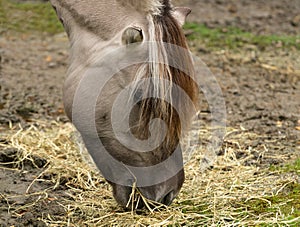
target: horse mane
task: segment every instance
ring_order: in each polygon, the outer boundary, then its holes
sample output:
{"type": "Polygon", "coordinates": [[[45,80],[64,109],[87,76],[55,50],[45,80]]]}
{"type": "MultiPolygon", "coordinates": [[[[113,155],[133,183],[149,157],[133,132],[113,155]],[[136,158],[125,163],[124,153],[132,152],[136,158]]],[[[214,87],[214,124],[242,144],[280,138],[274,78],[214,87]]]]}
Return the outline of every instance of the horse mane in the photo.
{"type": "Polygon", "coordinates": [[[193,62],[188,47],[185,36],[180,25],[172,15],[169,8],[169,1],[159,1],[168,3],[160,15],[148,13],[149,52],[148,54],[149,62],[140,66],[135,79],[138,88],[138,83],[141,79],[150,78],[152,82],[142,89],[144,99],[139,103],[140,107],[140,117],[139,126],[135,134],[139,135],[149,136],[149,122],[155,118],[160,118],[167,124],[167,133],[164,146],[164,149],[168,151],[168,156],[177,147],[178,143],[182,137],[182,129],[187,129],[192,119],[192,107],[186,101],[182,95],[173,90],[174,85],[179,86],[190,99],[197,109],[198,93],[198,89],[194,79],[194,71],[193,62]],[[179,115],[172,106],[178,106],[183,113],[183,117],[179,115]],[[159,99],[146,97],[165,97],[169,102],[159,99]],[[172,44],[171,57],[169,48],[166,44],[172,44]],[[175,60],[176,69],[169,65],[174,65],[175,60]],[[182,51],[183,47],[186,51],[182,51]],[[157,62],[164,62],[165,64],[157,62]]]}

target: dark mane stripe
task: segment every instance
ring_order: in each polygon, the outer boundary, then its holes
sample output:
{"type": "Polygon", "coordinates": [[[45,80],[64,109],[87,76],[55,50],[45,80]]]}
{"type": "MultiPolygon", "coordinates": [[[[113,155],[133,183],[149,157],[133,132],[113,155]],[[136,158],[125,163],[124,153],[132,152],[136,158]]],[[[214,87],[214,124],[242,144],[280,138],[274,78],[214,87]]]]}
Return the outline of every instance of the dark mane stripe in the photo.
{"type": "Polygon", "coordinates": [[[179,94],[172,92],[172,84],[181,87],[195,105],[195,107],[198,100],[198,89],[196,84],[193,79],[194,77],[193,62],[188,50],[188,46],[182,29],[177,21],[171,14],[169,1],[165,1],[166,4],[162,15],[148,15],[149,27],[149,42],[150,40],[149,55],[150,63],[141,67],[143,76],[138,74],[137,78],[152,78],[153,83],[143,90],[143,97],[151,97],[155,93],[163,97],[169,96],[170,104],[162,100],[151,98],[144,99],[140,104],[140,120],[139,129],[137,134],[142,135],[147,138],[149,123],[153,118],[160,118],[165,122],[168,128],[167,135],[165,141],[164,147],[168,152],[167,153],[173,152],[181,138],[181,128],[187,128],[192,118],[191,113],[192,108],[188,103],[184,102],[183,97],[179,94]],[[183,52],[176,48],[171,51],[172,57],[164,44],[169,43],[181,47],[187,50],[183,52]],[[180,106],[184,115],[184,119],[180,119],[178,114],[172,106],[180,106]],[[170,63],[175,60],[178,65],[177,69],[166,64],[160,64],[154,62],[165,62],[170,63]],[[166,80],[171,81],[171,87],[165,81],[166,80]],[[178,68],[186,70],[186,73],[178,69],[178,68]]]}

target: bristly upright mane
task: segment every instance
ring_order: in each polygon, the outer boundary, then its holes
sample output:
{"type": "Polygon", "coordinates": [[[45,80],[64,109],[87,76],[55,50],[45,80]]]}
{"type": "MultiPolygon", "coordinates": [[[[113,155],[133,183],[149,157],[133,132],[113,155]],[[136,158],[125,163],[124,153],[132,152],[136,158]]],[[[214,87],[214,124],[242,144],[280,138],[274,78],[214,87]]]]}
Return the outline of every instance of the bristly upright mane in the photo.
{"type": "MultiPolygon", "coordinates": [[[[138,133],[140,135],[144,134],[147,138],[149,123],[153,118],[160,118],[165,122],[168,128],[167,135],[165,140],[164,149],[168,151],[166,155],[170,155],[176,147],[182,135],[181,129],[187,127],[191,120],[191,106],[185,101],[181,94],[174,93],[172,87],[175,85],[180,86],[194,104],[198,102],[198,90],[196,84],[193,79],[194,75],[193,63],[189,53],[187,43],[181,27],[176,19],[172,15],[170,4],[168,0],[147,1],[142,2],[150,2],[163,5],[158,7],[160,12],[150,10],[147,14],[148,23],[149,45],[149,62],[142,65],[139,69],[136,76],[136,82],[144,78],[151,78],[152,82],[148,87],[142,89],[144,97],[165,97],[165,100],[170,100],[169,103],[160,99],[150,98],[144,98],[140,105],[140,123],[138,133]],[[172,51],[172,56],[164,43],[172,44],[181,47],[172,51]],[[182,119],[174,109],[174,106],[179,107],[184,114],[182,119]],[[171,67],[170,65],[172,61],[176,61],[176,64],[179,64],[177,68],[171,67]],[[183,48],[187,51],[180,51],[180,48],[183,48]],[[168,64],[162,64],[157,62],[165,62],[168,64]],[[185,72],[179,70],[183,68],[185,72]]],[[[126,2],[140,2],[135,0],[126,2]]]]}

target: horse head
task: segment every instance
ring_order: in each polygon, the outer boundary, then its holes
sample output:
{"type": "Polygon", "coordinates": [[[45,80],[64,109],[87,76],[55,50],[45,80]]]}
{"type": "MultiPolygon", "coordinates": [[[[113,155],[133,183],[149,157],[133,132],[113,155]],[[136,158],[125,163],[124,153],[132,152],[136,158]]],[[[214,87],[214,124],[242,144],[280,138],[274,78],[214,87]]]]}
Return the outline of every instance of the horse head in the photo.
{"type": "MultiPolygon", "coordinates": [[[[80,133],[88,150],[102,174],[112,186],[114,196],[118,203],[127,207],[133,187],[137,188],[142,195],[148,199],[169,205],[179,192],[184,180],[184,173],[180,142],[183,135],[191,121],[197,101],[198,90],[193,78],[193,64],[183,32],[181,28],[190,9],[182,7],[174,7],[169,0],[116,0],[112,1],[98,0],[50,0],[68,35],[71,44],[70,65],[67,78],[64,87],[64,102],[66,113],[80,133]]],[[[136,202],[138,207],[144,205],[140,202],[136,202]]]]}

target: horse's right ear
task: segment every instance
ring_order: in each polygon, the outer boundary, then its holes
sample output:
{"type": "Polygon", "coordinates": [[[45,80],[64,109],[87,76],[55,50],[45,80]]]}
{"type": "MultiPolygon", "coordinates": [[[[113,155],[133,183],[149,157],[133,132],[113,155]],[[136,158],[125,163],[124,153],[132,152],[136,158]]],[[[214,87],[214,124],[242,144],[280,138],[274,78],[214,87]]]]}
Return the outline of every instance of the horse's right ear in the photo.
{"type": "Polygon", "coordinates": [[[191,9],[186,7],[175,7],[172,12],[173,17],[176,19],[180,26],[183,26],[185,23],[187,16],[191,13],[191,9]]]}
{"type": "Polygon", "coordinates": [[[57,15],[58,18],[64,27],[65,30],[68,35],[69,35],[69,29],[66,22],[66,19],[62,12],[62,7],[60,5],[59,1],[55,0],[50,0],[50,2],[57,15]]]}

